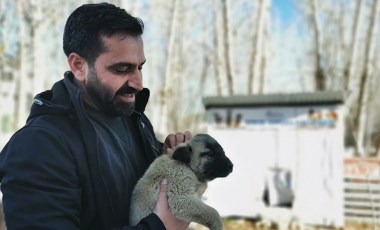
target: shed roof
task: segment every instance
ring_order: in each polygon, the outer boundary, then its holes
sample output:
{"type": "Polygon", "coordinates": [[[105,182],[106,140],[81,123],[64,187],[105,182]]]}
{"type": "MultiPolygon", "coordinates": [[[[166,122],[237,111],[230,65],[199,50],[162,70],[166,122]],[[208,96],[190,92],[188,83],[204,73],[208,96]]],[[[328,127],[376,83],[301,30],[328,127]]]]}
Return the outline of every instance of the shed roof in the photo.
{"type": "Polygon", "coordinates": [[[203,98],[203,104],[205,105],[206,109],[210,108],[227,107],[254,107],[277,106],[300,106],[315,105],[338,104],[342,104],[344,101],[344,96],[343,92],[337,91],[320,91],[322,92],[304,93],[278,94],[271,94],[249,95],[223,96],[211,96],[203,98]]]}

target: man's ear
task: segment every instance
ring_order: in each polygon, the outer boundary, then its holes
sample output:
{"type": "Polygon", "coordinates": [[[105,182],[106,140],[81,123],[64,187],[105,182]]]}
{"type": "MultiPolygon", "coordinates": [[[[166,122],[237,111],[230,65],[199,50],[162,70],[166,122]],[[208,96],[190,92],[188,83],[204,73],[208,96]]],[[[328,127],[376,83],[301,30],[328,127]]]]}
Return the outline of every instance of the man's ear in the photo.
{"type": "Polygon", "coordinates": [[[186,163],[184,164],[189,164],[191,160],[192,149],[190,145],[188,144],[186,145],[177,147],[173,153],[172,158],[181,162],[186,163]]]}
{"type": "Polygon", "coordinates": [[[76,53],[72,53],[68,56],[67,60],[71,70],[77,80],[84,83],[86,79],[88,69],[88,65],[86,60],[78,54],[76,53]]]}

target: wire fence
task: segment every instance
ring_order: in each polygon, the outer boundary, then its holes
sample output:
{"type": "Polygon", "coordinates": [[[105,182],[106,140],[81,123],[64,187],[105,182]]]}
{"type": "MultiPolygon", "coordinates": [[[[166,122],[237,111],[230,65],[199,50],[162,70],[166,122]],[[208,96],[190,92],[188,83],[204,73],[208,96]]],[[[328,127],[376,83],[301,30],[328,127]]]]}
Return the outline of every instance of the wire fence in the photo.
{"type": "Polygon", "coordinates": [[[344,195],[344,201],[345,219],[348,221],[353,221],[373,224],[373,226],[378,226],[374,229],[379,229],[380,221],[380,159],[376,158],[346,158],[345,161],[344,195]]]}

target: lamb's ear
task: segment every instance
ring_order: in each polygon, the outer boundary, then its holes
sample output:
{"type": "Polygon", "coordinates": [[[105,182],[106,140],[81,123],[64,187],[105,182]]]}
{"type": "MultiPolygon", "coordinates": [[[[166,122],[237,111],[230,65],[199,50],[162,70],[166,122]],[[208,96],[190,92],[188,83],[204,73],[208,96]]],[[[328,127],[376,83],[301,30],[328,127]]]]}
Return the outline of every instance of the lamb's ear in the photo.
{"type": "Polygon", "coordinates": [[[186,163],[184,164],[189,164],[191,160],[192,149],[190,145],[188,144],[186,145],[177,147],[173,153],[172,158],[181,162],[186,163]]]}

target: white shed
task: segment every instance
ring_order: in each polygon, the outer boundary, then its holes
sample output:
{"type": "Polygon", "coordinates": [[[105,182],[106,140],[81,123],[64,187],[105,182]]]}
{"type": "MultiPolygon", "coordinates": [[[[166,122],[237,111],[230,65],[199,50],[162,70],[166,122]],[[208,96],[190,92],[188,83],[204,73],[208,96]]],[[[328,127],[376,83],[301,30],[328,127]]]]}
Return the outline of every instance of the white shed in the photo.
{"type": "Polygon", "coordinates": [[[208,121],[208,133],[221,143],[226,153],[234,164],[234,170],[227,178],[219,179],[209,183],[209,187],[204,197],[206,202],[217,209],[223,217],[233,216],[252,217],[270,215],[271,211],[282,209],[289,218],[295,218],[304,224],[331,226],[344,226],[343,187],[344,123],[344,115],[343,94],[339,92],[319,92],[317,93],[283,94],[219,97],[206,97],[203,101],[206,108],[208,121]]]}

